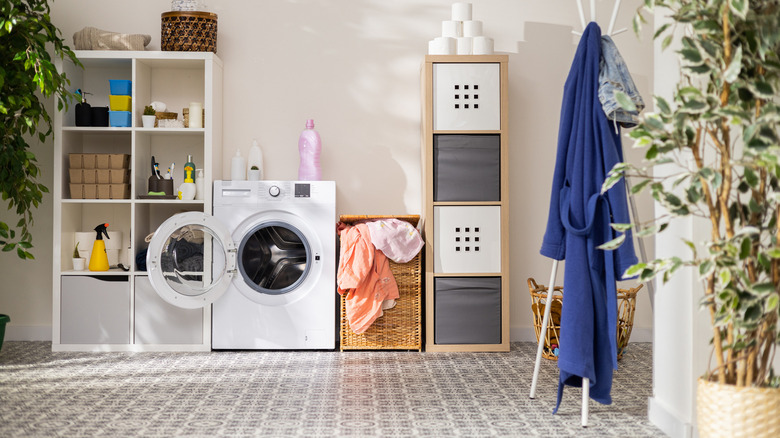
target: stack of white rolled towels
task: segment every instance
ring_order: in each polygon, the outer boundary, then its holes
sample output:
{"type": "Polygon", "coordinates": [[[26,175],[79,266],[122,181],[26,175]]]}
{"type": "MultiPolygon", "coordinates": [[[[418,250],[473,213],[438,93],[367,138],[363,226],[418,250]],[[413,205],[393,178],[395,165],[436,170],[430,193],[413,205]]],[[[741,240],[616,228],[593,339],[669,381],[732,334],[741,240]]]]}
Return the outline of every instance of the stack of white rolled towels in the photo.
{"type": "Polygon", "coordinates": [[[493,39],[482,35],[482,22],[472,20],[472,3],[454,3],[452,7],[452,20],[442,21],[442,36],[429,41],[428,54],[433,55],[488,55],[493,54],[493,39]]]}

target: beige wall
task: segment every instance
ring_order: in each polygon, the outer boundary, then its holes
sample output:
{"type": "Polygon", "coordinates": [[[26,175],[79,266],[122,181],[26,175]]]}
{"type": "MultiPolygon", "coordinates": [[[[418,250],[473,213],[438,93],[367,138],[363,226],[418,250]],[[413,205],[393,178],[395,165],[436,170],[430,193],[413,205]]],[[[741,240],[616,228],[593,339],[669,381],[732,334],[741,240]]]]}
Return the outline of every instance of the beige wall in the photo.
{"type": "MultiPolygon", "coordinates": [[[[449,18],[451,0],[348,1],[344,0],[208,0],[208,8],[219,15],[218,54],[224,62],[224,175],[229,175],[230,158],[239,148],[246,157],[253,138],[257,138],[264,152],[266,179],[296,179],[298,162],[297,139],[306,119],[313,118],[323,139],[323,178],[337,181],[338,214],[418,214],[420,210],[420,69],[428,40],[440,34],[440,22],[449,18]]],[[[577,42],[570,30],[581,30],[575,0],[473,0],[474,19],[484,21],[484,33],[494,38],[496,51],[510,54],[510,155],[512,303],[512,340],[532,337],[526,277],[532,276],[546,284],[551,262],[538,254],[547,214],[562,89],[577,42]]],[[[12,314],[9,338],[35,337],[29,333],[46,332],[51,322],[51,197],[38,212],[35,238],[37,263],[19,263],[6,254],[0,267],[0,312],[12,314]]],[[[160,13],[170,9],[168,0],[54,0],[51,15],[69,44],[73,33],[86,26],[127,33],[152,34],[151,51],[160,49],[160,13]]],[[[649,101],[653,64],[652,42],[647,31],[640,41],[629,31],[615,38],[645,99],[649,101]]],[[[651,312],[646,292],[639,297],[634,339],[650,340],[651,312]]],[[[639,0],[624,1],[617,27],[628,27],[639,0]]],[[[51,184],[51,147],[43,147],[37,151],[45,170],[43,181],[51,184]]],[[[597,1],[599,22],[606,29],[613,1],[597,1]]],[[[643,201],[640,216],[649,217],[653,206],[643,201]]],[[[628,159],[640,160],[625,142],[628,159]]]]}

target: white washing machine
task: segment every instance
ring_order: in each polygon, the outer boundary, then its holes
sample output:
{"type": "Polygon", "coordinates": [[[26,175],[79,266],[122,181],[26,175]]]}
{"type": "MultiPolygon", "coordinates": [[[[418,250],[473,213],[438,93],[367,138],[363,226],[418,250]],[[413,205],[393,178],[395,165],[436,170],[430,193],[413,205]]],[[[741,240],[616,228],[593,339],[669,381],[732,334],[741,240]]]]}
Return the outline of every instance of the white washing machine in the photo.
{"type": "Polygon", "coordinates": [[[150,281],[157,292],[165,301],[182,308],[196,308],[212,305],[212,349],[335,349],[335,314],[336,234],[335,181],[214,181],[213,216],[198,212],[188,212],[172,216],[159,227],[149,245],[147,260],[150,281]]]}

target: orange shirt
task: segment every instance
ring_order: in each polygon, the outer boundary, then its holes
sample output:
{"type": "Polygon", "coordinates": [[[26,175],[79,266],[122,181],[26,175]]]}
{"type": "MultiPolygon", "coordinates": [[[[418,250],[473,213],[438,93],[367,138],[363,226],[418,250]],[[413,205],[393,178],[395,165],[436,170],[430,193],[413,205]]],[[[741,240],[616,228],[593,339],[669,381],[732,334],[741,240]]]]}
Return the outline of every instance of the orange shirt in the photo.
{"type": "Polygon", "coordinates": [[[364,222],[353,226],[347,227],[340,232],[341,245],[337,278],[339,294],[346,295],[345,304],[347,316],[351,329],[356,333],[363,333],[370,327],[373,322],[383,314],[382,303],[386,300],[393,300],[399,298],[399,293],[397,285],[390,268],[389,260],[381,251],[377,251],[372,243],[368,227],[364,222]]]}

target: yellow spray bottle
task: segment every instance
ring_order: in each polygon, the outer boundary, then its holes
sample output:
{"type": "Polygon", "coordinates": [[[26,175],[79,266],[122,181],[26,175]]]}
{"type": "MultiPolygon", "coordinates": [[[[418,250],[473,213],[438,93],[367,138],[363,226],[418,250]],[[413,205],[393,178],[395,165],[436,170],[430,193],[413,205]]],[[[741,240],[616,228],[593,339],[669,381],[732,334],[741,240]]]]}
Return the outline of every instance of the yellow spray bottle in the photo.
{"type": "Polygon", "coordinates": [[[109,268],[109,264],[103,236],[108,239],[109,239],[107,232],[108,223],[98,225],[94,230],[98,233],[94,242],[88,267],[90,271],[107,271],[109,268]]]}

